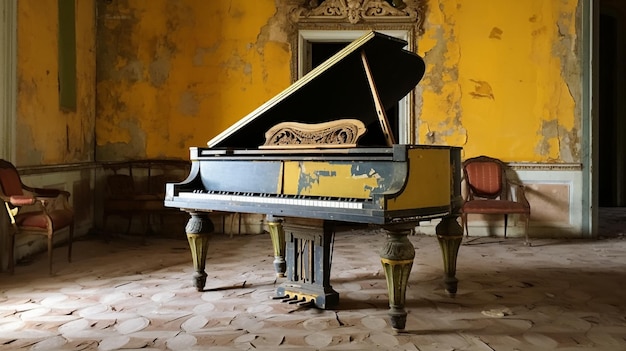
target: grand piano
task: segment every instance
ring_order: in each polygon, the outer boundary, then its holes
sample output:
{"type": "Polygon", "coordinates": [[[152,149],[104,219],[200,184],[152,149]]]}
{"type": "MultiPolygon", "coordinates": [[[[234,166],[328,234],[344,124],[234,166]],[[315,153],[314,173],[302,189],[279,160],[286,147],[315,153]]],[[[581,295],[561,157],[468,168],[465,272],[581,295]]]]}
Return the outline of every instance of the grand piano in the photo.
{"type": "Polygon", "coordinates": [[[207,147],[190,147],[191,172],[183,182],[166,184],[165,206],[182,209],[190,214],[186,229],[195,268],[194,285],[201,292],[206,282],[205,262],[208,249],[208,237],[214,228],[209,216],[212,211],[265,214],[272,241],[277,275],[284,276],[284,282],[276,289],[276,298],[291,303],[315,305],[320,308],[331,308],[339,304],[339,294],[330,283],[334,236],[337,227],[358,223],[384,228],[387,240],[379,253],[388,284],[391,326],[396,330],[403,330],[406,324],[405,293],[415,254],[413,246],[407,236],[421,221],[441,219],[436,229],[443,255],[445,289],[451,296],[457,292],[456,260],[463,233],[456,220],[460,203],[460,147],[397,144],[385,112],[411,91],[422,78],[425,68],[423,60],[417,55],[404,49],[405,41],[372,31],[353,42],[306,75],[208,142],[207,147]]]}

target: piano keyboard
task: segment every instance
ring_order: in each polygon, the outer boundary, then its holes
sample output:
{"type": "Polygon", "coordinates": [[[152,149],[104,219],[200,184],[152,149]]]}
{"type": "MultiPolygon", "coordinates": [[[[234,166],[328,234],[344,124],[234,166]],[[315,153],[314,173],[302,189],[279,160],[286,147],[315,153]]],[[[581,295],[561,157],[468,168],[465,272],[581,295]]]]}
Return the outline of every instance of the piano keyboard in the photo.
{"type": "Polygon", "coordinates": [[[180,192],[177,197],[191,199],[236,202],[242,202],[285,205],[320,207],[350,209],[363,209],[363,200],[350,198],[315,197],[317,198],[302,196],[276,195],[272,194],[246,193],[212,192],[196,191],[190,192],[180,192]]]}

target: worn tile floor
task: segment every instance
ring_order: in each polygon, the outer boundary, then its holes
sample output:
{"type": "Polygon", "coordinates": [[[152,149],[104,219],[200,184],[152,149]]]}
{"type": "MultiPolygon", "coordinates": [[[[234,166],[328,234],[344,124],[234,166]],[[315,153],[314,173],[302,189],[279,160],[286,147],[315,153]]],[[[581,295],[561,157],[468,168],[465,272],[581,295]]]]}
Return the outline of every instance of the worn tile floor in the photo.
{"type": "Polygon", "coordinates": [[[346,231],[336,235],[331,284],[340,294],[340,305],[332,310],[302,308],[272,300],[273,291],[280,282],[273,273],[271,245],[268,235],[234,236],[216,234],[211,239],[207,269],[209,276],[206,292],[197,292],[191,285],[192,265],[186,241],[152,237],[144,245],[131,238],[118,238],[108,243],[96,238],[86,238],[75,243],[74,263],[65,262],[65,246],[55,249],[55,277],[47,276],[45,255],[38,256],[31,264],[18,267],[14,276],[0,273],[0,350],[163,350],[551,350],[626,350],[626,211],[615,211],[601,222],[602,238],[593,241],[547,239],[535,240],[532,247],[523,246],[523,239],[471,238],[460,248],[458,264],[459,291],[455,299],[443,293],[441,252],[435,238],[418,234],[410,238],[417,251],[407,294],[407,330],[395,336],[388,324],[386,284],[377,253],[383,242],[383,235],[375,230],[346,231]]]}

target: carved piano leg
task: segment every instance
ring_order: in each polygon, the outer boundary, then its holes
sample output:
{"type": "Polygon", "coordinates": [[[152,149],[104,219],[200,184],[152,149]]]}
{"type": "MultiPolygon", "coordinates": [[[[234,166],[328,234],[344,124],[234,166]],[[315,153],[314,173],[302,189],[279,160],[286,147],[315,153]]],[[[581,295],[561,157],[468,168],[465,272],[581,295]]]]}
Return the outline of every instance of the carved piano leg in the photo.
{"type": "Polygon", "coordinates": [[[286,272],[285,249],[286,244],[284,230],[282,224],[282,220],[274,217],[270,215],[267,216],[269,230],[274,252],[274,256],[275,258],[273,262],[276,273],[278,277],[284,277],[286,272]]]}
{"type": "Polygon", "coordinates": [[[209,218],[207,214],[191,212],[190,215],[191,216],[185,228],[192,255],[194,267],[196,272],[193,277],[194,281],[194,285],[198,291],[203,291],[206,283],[207,274],[205,271],[205,264],[208,248],[209,234],[213,232],[214,228],[212,221],[209,218]]]}
{"type": "Polygon", "coordinates": [[[404,308],[406,295],[406,291],[408,280],[413,264],[415,254],[414,247],[407,236],[415,225],[413,224],[404,223],[384,227],[387,231],[387,240],[380,254],[382,266],[385,273],[388,288],[391,323],[392,328],[397,331],[405,328],[407,312],[404,308]]]}
{"type": "Polygon", "coordinates": [[[456,267],[458,251],[462,241],[463,233],[462,227],[458,224],[456,216],[449,216],[443,218],[440,223],[436,226],[436,233],[442,251],[444,264],[444,282],[446,292],[452,297],[454,297],[457,291],[458,280],[456,277],[456,267]]]}

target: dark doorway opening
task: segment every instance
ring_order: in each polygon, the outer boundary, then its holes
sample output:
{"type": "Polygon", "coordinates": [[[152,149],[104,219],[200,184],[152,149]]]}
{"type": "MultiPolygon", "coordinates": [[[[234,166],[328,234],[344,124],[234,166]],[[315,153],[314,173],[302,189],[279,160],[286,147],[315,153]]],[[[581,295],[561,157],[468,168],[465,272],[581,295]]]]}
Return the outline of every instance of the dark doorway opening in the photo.
{"type": "MultiPolygon", "coordinates": [[[[310,50],[311,60],[311,69],[319,65],[342,49],[350,43],[349,41],[343,42],[325,42],[311,42],[310,50]]],[[[386,113],[390,128],[392,130],[394,138],[398,143],[399,139],[399,109],[397,103],[396,105],[386,110],[386,113]]]]}
{"type": "Polygon", "coordinates": [[[602,1],[601,5],[599,29],[599,104],[598,145],[599,149],[598,170],[598,201],[600,207],[621,207],[626,206],[626,139],[626,112],[625,105],[626,81],[623,49],[626,44],[624,40],[624,18],[622,14],[626,12],[626,5],[621,1],[602,1]]]}

